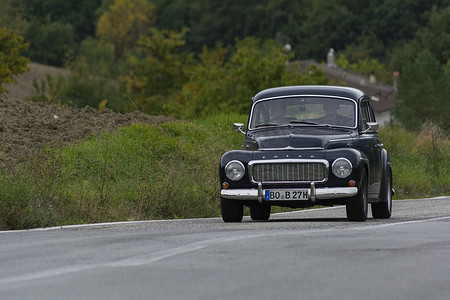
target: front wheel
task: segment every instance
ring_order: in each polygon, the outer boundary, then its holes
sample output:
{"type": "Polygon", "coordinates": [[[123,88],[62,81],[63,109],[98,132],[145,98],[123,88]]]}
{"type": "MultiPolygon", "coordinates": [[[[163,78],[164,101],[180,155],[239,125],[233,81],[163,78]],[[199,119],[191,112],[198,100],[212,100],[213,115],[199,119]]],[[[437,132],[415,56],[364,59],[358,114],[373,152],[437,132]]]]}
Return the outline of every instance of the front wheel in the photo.
{"type": "Polygon", "coordinates": [[[380,197],[380,202],[371,204],[372,210],[372,214],[373,218],[382,219],[387,219],[391,217],[392,211],[392,180],[391,173],[388,171],[386,175],[386,180],[382,186],[380,197]]]}
{"type": "Polygon", "coordinates": [[[361,178],[361,179],[357,195],[354,196],[348,199],[346,205],[347,219],[350,221],[364,221],[367,219],[368,209],[368,183],[367,174],[365,170],[361,178]]]}
{"type": "Polygon", "coordinates": [[[257,221],[264,221],[269,219],[270,217],[271,210],[271,206],[266,204],[256,204],[250,206],[250,215],[252,220],[257,221]]]}
{"type": "Polygon", "coordinates": [[[238,200],[226,199],[221,197],[221,212],[222,218],[224,222],[241,222],[243,218],[243,204],[241,204],[238,200]]]}

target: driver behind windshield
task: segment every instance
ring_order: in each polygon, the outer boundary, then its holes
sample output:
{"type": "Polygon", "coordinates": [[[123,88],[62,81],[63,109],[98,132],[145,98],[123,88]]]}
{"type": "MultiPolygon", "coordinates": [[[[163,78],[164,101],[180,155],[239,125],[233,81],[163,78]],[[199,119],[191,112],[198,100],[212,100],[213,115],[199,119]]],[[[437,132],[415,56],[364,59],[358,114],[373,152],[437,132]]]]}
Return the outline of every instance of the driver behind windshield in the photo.
{"type": "Polygon", "coordinates": [[[278,125],[285,123],[285,117],[286,109],[285,104],[281,101],[272,101],[267,104],[269,113],[269,123],[274,124],[280,124],[278,125]]]}
{"type": "Polygon", "coordinates": [[[353,119],[345,116],[341,114],[339,114],[340,104],[338,101],[328,101],[323,104],[323,109],[325,113],[325,116],[320,119],[320,123],[328,124],[333,125],[348,126],[350,127],[354,125],[353,119]]]}

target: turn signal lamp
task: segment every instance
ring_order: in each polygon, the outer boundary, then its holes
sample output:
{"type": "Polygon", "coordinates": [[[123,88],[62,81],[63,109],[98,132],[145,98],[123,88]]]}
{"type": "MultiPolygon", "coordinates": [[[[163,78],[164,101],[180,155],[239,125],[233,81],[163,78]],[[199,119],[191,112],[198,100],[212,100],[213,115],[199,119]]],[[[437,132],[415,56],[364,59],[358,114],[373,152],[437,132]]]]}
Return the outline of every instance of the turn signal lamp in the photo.
{"type": "Polygon", "coordinates": [[[223,182],[222,185],[223,189],[228,189],[229,188],[229,184],[227,182],[223,182]]]}
{"type": "Polygon", "coordinates": [[[356,182],[354,180],[350,180],[348,184],[349,184],[349,187],[355,187],[356,186],[356,182]]]}

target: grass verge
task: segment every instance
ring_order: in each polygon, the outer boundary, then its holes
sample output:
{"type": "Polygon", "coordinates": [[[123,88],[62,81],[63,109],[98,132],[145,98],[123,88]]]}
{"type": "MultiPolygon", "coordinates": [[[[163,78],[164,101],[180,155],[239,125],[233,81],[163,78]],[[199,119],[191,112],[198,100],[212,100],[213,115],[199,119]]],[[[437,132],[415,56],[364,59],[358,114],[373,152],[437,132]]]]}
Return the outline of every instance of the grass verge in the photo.
{"type": "Polygon", "coordinates": [[[442,130],[432,123],[426,122],[418,133],[408,132],[403,128],[398,126],[385,128],[380,131],[380,135],[387,150],[391,158],[393,173],[393,186],[396,192],[395,199],[427,197],[445,195],[449,195],[450,189],[450,143],[447,136],[442,130]]]}
{"type": "MultiPolygon", "coordinates": [[[[208,217],[220,215],[219,201],[218,164],[220,156],[226,151],[240,148],[243,136],[231,130],[232,122],[246,122],[246,115],[220,115],[187,122],[178,121],[168,122],[157,126],[136,124],[128,127],[123,127],[117,132],[88,138],[68,147],[45,149],[40,154],[22,163],[11,173],[0,170],[0,229],[17,229],[72,224],[132,220],[178,218],[208,217]]],[[[450,185],[449,172],[449,141],[432,124],[425,125],[420,134],[410,133],[400,127],[387,128],[379,132],[390,154],[393,166],[394,186],[397,198],[435,196],[448,194],[450,185]]]]}
{"type": "Polygon", "coordinates": [[[67,224],[149,219],[205,217],[219,215],[219,187],[217,174],[219,158],[225,151],[238,148],[242,142],[242,136],[232,131],[232,122],[246,122],[246,116],[236,115],[221,115],[188,122],[177,121],[164,123],[158,126],[137,124],[120,128],[119,132],[103,134],[99,137],[90,137],[76,144],[60,149],[44,149],[39,156],[33,157],[17,167],[13,174],[0,173],[1,188],[0,195],[0,229],[16,229],[67,224]]]}

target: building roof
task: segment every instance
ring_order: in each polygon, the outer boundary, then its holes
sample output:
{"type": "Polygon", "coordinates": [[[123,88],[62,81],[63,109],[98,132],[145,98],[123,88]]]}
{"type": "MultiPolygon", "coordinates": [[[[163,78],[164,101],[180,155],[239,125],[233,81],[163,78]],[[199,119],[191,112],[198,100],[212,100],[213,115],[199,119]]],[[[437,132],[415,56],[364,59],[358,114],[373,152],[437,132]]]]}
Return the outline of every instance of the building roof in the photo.
{"type": "Polygon", "coordinates": [[[338,67],[330,67],[311,60],[301,61],[300,69],[304,69],[310,65],[314,64],[320,69],[329,77],[345,82],[346,86],[355,88],[361,90],[373,99],[372,104],[375,113],[380,113],[393,110],[395,106],[395,96],[396,92],[393,86],[378,82],[374,83],[370,82],[369,78],[360,75],[338,67]]]}

